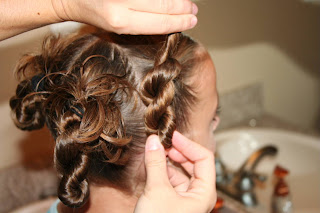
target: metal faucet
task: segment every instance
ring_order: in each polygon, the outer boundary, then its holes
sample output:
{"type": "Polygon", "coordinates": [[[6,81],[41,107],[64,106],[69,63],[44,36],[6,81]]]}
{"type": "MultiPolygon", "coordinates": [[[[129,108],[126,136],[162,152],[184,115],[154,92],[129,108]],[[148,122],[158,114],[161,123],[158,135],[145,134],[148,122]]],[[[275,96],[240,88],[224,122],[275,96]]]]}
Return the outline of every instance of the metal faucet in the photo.
{"type": "Polygon", "coordinates": [[[277,152],[277,148],[273,146],[265,146],[254,152],[249,157],[239,169],[238,171],[234,172],[229,172],[224,165],[218,155],[215,159],[216,172],[217,176],[216,177],[217,189],[231,197],[241,202],[246,206],[256,206],[258,202],[257,203],[256,195],[254,191],[255,181],[264,182],[267,178],[266,176],[255,173],[255,169],[258,164],[264,156],[275,156],[277,152]]]}

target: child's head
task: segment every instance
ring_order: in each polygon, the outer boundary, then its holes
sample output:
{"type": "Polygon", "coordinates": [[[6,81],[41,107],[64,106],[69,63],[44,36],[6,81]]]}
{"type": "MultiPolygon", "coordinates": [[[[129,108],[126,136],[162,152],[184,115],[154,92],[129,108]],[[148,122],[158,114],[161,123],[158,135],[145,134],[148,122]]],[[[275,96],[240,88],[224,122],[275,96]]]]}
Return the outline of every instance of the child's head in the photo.
{"type": "Polygon", "coordinates": [[[57,195],[65,205],[76,207],[81,206],[86,200],[89,194],[89,182],[100,184],[107,184],[131,193],[135,184],[133,166],[141,157],[147,135],[158,134],[165,148],[170,148],[172,134],[176,129],[205,144],[210,139],[217,122],[213,122],[217,100],[214,67],[208,54],[202,46],[185,35],[178,33],[167,36],[121,36],[104,32],[81,33],[63,38],[50,38],[45,40],[41,54],[23,56],[17,68],[17,73],[20,80],[15,96],[11,98],[10,103],[15,124],[24,131],[42,128],[46,123],[56,141],[55,154],[55,165],[61,179],[57,195]]]}

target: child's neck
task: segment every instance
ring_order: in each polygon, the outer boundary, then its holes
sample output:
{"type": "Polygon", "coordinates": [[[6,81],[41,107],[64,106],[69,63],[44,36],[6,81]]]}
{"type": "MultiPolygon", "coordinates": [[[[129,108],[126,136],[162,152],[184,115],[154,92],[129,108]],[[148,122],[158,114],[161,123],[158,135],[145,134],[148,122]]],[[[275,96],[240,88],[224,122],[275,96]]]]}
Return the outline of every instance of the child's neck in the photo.
{"type": "MultiPolygon", "coordinates": [[[[85,205],[79,208],[75,209],[70,208],[66,206],[59,202],[58,209],[59,213],[103,213],[107,212],[110,213],[130,213],[134,212],[134,209],[137,201],[140,193],[134,193],[137,195],[131,196],[125,194],[119,190],[107,186],[103,187],[99,186],[90,186],[90,194],[89,199],[85,205]]],[[[140,189],[139,191],[143,192],[140,189]]]]}

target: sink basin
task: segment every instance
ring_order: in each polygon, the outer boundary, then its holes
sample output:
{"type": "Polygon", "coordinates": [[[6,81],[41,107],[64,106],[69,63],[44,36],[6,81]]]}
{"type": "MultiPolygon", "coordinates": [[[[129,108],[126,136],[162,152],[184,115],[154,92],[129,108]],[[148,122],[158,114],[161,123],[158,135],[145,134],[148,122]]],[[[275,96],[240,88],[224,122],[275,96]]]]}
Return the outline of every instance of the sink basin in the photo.
{"type": "Polygon", "coordinates": [[[267,175],[268,177],[267,181],[261,186],[256,187],[257,198],[259,203],[258,206],[247,208],[248,212],[261,213],[271,213],[270,207],[271,199],[274,187],[273,171],[277,163],[291,172],[286,179],[290,188],[292,199],[294,212],[299,213],[320,213],[320,138],[305,135],[293,132],[273,129],[260,129],[262,128],[252,129],[247,129],[238,129],[221,132],[216,135],[216,151],[228,170],[235,171],[241,166],[251,153],[264,146],[269,145],[274,145],[278,150],[276,157],[264,157],[256,168],[256,172],[267,175]]]}

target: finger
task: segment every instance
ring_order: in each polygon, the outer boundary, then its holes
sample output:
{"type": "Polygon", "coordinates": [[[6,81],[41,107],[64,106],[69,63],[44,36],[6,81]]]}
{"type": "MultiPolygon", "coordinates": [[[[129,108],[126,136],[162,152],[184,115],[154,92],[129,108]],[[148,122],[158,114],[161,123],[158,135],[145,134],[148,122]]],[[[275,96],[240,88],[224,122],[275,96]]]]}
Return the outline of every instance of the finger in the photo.
{"type": "Polygon", "coordinates": [[[187,172],[190,176],[194,176],[194,162],[189,160],[189,159],[184,156],[183,154],[173,147],[169,150],[168,151],[168,157],[172,160],[180,164],[187,172]]]}
{"type": "Polygon", "coordinates": [[[178,169],[171,167],[173,166],[168,166],[168,175],[170,183],[174,188],[177,192],[186,192],[189,187],[190,181],[190,180],[183,172],[178,170],[178,169]]]}
{"type": "Polygon", "coordinates": [[[205,182],[208,184],[214,184],[215,178],[214,158],[212,152],[198,144],[190,140],[178,132],[176,130],[173,135],[172,143],[175,149],[176,149],[190,161],[185,163],[190,165],[192,161],[194,166],[193,170],[193,174],[195,178],[205,182]]]}
{"type": "Polygon", "coordinates": [[[192,1],[188,0],[148,0],[147,4],[145,0],[131,0],[130,3],[129,8],[133,10],[144,12],[152,13],[169,14],[192,14],[196,15],[198,11],[198,7],[192,1]]]}
{"type": "Polygon", "coordinates": [[[187,158],[176,149],[173,147],[167,151],[169,153],[167,153],[169,158],[174,161],[181,164],[182,163],[187,162],[188,160],[187,158]]]}
{"type": "Polygon", "coordinates": [[[152,135],[147,138],[145,152],[145,162],[147,177],[146,184],[150,189],[154,186],[160,186],[160,187],[165,185],[170,186],[170,184],[167,173],[166,158],[163,146],[161,144],[158,136],[154,135],[152,135]]]}
{"type": "Polygon", "coordinates": [[[173,15],[159,14],[142,12],[132,11],[128,11],[128,15],[127,24],[125,24],[124,30],[122,33],[120,28],[120,33],[125,34],[129,32],[131,34],[166,34],[176,32],[181,32],[193,28],[197,23],[197,17],[191,14],[181,15],[173,15]]]}
{"type": "Polygon", "coordinates": [[[190,162],[186,157],[173,147],[168,152],[168,157],[175,162],[179,163],[191,177],[192,176],[194,175],[194,166],[193,162],[190,162]]]}

